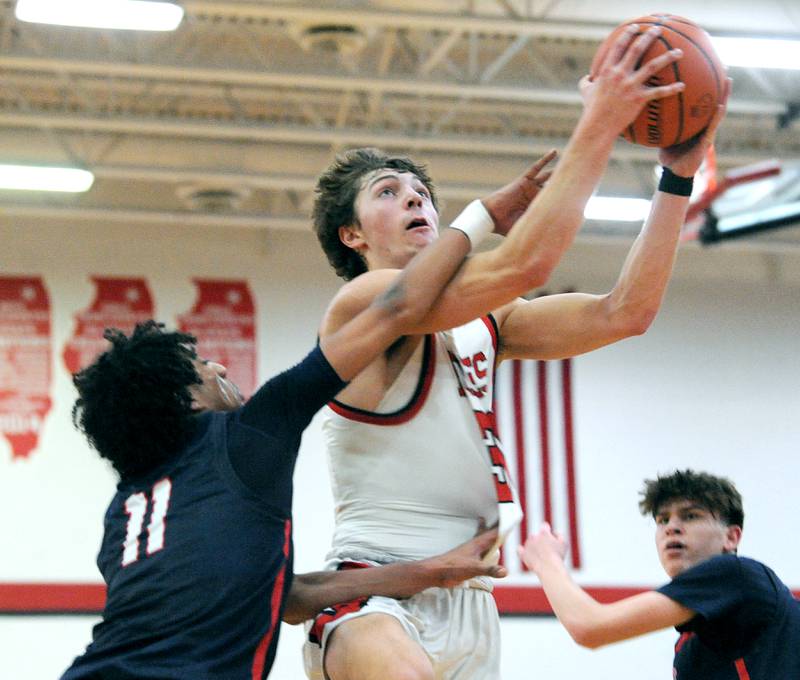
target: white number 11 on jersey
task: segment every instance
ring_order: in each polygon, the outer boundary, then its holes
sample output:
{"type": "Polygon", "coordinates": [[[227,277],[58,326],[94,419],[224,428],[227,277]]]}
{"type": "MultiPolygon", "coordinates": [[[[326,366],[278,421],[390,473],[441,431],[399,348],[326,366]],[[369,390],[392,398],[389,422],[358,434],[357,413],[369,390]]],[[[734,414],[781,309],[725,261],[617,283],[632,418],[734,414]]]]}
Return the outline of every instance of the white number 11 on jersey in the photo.
{"type": "MultiPolygon", "coordinates": [[[[144,493],[140,492],[128,496],[124,506],[128,519],[125,540],[123,546],[122,566],[124,567],[139,560],[139,541],[148,507],[148,499],[144,493]]],[[[146,554],[150,555],[162,549],[164,545],[165,531],[165,520],[171,493],[171,482],[167,477],[156,483],[152,489],[152,510],[147,530],[148,535],[147,542],[146,554]]]]}

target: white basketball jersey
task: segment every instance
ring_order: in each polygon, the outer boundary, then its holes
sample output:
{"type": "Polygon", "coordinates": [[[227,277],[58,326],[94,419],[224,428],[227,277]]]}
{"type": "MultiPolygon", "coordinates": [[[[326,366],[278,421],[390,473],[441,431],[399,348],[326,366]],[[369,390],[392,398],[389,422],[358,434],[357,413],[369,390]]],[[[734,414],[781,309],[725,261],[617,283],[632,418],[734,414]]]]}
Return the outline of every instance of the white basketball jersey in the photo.
{"type": "Polygon", "coordinates": [[[373,413],[334,402],[324,409],[323,432],[327,444],[334,499],[336,524],[331,559],[363,558],[381,561],[418,559],[444,552],[473,537],[481,524],[491,526],[499,521],[504,535],[522,516],[505,469],[493,412],[493,395],[498,330],[492,317],[481,318],[452,330],[425,337],[373,413]]]}

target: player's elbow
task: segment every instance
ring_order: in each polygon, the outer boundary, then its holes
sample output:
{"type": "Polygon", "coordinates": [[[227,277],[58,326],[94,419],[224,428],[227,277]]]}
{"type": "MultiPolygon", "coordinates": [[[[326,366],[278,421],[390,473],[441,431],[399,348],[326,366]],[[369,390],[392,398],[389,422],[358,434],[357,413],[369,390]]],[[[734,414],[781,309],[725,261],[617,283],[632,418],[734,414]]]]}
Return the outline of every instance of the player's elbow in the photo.
{"type": "Polygon", "coordinates": [[[619,322],[621,334],[625,337],[630,337],[642,335],[650,328],[656,316],[657,310],[645,307],[625,311],[619,322]]]}
{"type": "Polygon", "coordinates": [[[648,303],[618,303],[612,294],[605,298],[607,316],[611,334],[616,339],[620,339],[642,335],[650,328],[658,312],[658,307],[648,303]]]}
{"type": "Polygon", "coordinates": [[[568,631],[575,642],[581,646],[590,649],[596,649],[603,646],[606,642],[602,636],[602,631],[596,627],[579,623],[575,623],[568,627],[568,631]]]}
{"type": "Polygon", "coordinates": [[[543,254],[537,254],[520,260],[517,265],[517,273],[523,292],[544,286],[550,278],[557,264],[557,259],[543,254]]]}
{"type": "Polygon", "coordinates": [[[283,612],[282,620],[289,625],[297,625],[302,623],[307,619],[298,613],[287,610],[283,612]]]}
{"type": "Polygon", "coordinates": [[[303,575],[299,575],[293,581],[292,585],[285,601],[283,612],[281,617],[283,621],[291,625],[296,625],[302,623],[310,618],[314,616],[313,605],[306,600],[309,593],[308,588],[303,581],[303,575]]]}
{"type": "Polygon", "coordinates": [[[286,601],[282,615],[282,620],[291,625],[296,625],[302,623],[309,618],[308,609],[303,606],[302,599],[295,593],[294,595],[290,594],[286,601]]]}

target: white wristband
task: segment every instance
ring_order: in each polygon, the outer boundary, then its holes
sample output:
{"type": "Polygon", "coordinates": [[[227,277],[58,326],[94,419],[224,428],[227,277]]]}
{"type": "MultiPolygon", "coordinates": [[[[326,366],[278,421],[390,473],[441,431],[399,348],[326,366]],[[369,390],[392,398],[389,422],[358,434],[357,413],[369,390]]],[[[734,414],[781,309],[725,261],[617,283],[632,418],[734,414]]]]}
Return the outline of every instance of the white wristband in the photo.
{"type": "Polygon", "coordinates": [[[473,251],[486,236],[494,231],[494,222],[483,204],[480,200],[474,200],[460,213],[450,225],[450,227],[461,231],[469,238],[473,251]]]}

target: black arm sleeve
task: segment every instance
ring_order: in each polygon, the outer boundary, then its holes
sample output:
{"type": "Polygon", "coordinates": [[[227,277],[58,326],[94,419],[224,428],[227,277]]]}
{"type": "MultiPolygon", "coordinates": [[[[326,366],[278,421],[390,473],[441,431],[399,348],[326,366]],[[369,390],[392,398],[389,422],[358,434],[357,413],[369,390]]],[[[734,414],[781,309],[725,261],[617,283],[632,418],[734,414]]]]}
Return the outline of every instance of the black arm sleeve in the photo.
{"type": "Polygon", "coordinates": [[[302,433],[318,410],[335,396],[345,386],[317,345],[301,362],[266,382],[248,401],[242,408],[231,414],[227,431],[227,442],[229,459],[238,477],[251,489],[283,508],[291,506],[291,477],[302,433]]]}
{"type": "Polygon", "coordinates": [[[334,397],[346,384],[338,376],[317,345],[301,362],[266,382],[248,401],[241,410],[240,419],[241,423],[269,434],[283,432],[290,435],[302,433],[318,410],[334,397]]]}

